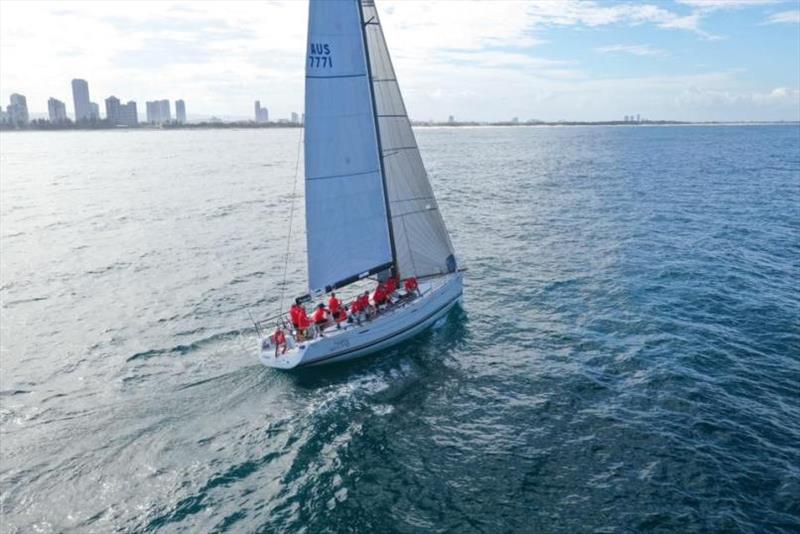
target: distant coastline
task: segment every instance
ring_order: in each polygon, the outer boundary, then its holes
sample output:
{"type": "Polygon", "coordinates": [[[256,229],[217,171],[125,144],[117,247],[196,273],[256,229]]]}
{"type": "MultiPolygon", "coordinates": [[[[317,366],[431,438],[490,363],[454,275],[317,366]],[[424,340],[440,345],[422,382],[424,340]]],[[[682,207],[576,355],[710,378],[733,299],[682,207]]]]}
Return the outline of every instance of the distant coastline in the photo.
{"type": "MultiPolygon", "coordinates": [[[[6,132],[11,131],[103,130],[172,130],[215,129],[240,129],[303,128],[303,123],[279,122],[260,123],[252,121],[204,121],[188,123],[170,123],[158,124],[142,123],[134,127],[108,124],[104,120],[91,123],[76,124],[71,122],[59,124],[54,124],[42,118],[23,125],[0,124],[0,131],[6,132]]],[[[548,126],[625,126],[630,127],[653,126],[690,125],[697,126],[734,125],[800,125],[800,121],[680,121],[658,120],[634,121],[528,121],[524,122],[504,121],[493,122],[485,121],[460,121],[456,122],[412,121],[413,127],[496,127],[500,126],[513,127],[548,126]]]]}

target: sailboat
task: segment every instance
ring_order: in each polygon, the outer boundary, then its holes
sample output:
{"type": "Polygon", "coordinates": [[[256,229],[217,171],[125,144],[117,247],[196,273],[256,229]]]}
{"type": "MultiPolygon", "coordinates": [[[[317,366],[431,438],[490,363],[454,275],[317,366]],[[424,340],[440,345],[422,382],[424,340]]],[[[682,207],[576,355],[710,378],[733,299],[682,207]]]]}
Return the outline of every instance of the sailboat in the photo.
{"type": "Polygon", "coordinates": [[[432,326],[462,300],[462,271],[458,266],[451,241],[438,207],[415,138],[394,71],[374,0],[310,0],[305,85],[305,137],[304,142],[308,294],[297,300],[307,302],[372,277],[383,280],[390,276],[401,281],[412,278],[418,283],[418,290],[402,297],[370,319],[331,327],[302,336],[282,318],[278,320],[289,331],[284,344],[255,325],[260,337],[260,361],[271,368],[288,369],[340,362],[392,347],[432,326]]]}

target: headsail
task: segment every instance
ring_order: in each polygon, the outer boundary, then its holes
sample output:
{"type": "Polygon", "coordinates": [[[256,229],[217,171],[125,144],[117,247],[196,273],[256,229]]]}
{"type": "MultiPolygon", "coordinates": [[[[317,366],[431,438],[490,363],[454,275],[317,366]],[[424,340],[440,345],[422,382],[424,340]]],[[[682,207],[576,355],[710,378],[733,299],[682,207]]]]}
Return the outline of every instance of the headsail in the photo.
{"type": "Polygon", "coordinates": [[[310,0],[308,42],[306,65],[305,136],[306,212],[309,289],[313,291],[345,284],[364,274],[386,269],[392,262],[388,223],[366,59],[359,6],[356,0],[310,0]]]}
{"type": "Polygon", "coordinates": [[[370,62],[373,90],[382,151],[383,168],[391,215],[398,273],[403,277],[432,275],[455,271],[456,265],[453,248],[420,155],[395,74],[375,5],[374,0],[360,0],[367,44],[367,56],[370,62]]]}

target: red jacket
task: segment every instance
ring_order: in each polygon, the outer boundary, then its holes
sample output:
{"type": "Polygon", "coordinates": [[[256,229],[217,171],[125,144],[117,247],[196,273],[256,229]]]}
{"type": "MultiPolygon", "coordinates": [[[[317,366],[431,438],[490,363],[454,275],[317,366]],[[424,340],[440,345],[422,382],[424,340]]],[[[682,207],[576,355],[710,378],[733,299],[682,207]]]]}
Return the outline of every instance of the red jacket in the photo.
{"type": "Polygon", "coordinates": [[[304,307],[301,306],[297,308],[297,323],[298,321],[297,327],[303,330],[311,326],[311,324],[304,307]]]}
{"type": "Polygon", "coordinates": [[[317,308],[315,312],[313,313],[312,317],[315,323],[321,323],[327,321],[327,310],[324,308],[317,308]]]}
{"type": "Polygon", "coordinates": [[[386,282],[386,292],[389,296],[390,295],[397,289],[397,279],[394,277],[390,277],[386,282]]]}
{"type": "Polygon", "coordinates": [[[337,313],[341,305],[341,303],[338,299],[334,297],[330,297],[328,304],[328,307],[331,313],[335,316],[337,313]]]}
{"type": "Polygon", "coordinates": [[[410,293],[415,291],[418,287],[418,284],[416,278],[412,277],[405,280],[404,285],[406,291],[410,293]]]}

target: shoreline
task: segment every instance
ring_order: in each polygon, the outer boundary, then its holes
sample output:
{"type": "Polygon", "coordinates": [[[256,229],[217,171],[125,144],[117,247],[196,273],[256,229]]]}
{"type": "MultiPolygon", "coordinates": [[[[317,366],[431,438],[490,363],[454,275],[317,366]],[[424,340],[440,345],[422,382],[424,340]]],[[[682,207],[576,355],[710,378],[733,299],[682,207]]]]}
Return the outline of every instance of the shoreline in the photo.
{"type": "MultiPolygon", "coordinates": [[[[704,121],[700,122],[688,121],[643,121],[637,122],[615,121],[569,121],[549,122],[543,121],[519,123],[509,122],[458,122],[454,123],[412,122],[413,128],[477,128],[500,127],[563,127],[610,126],[619,127],[688,126],[766,126],[771,125],[800,126],[800,121],[704,121]]],[[[133,127],[97,125],[96,126],[54,125],[47,122],[22,127],[0,126],[0,132],[28,132],[75,131],[135,131],[150,130],[154,131],[177,130],[220,129],[286,129],[303,128],[303,124],[293,123],[274,123],[262,124],[250,122],[204,122],[178,125],[178,124],[156,126],[147,124],[133,127]]]]}

